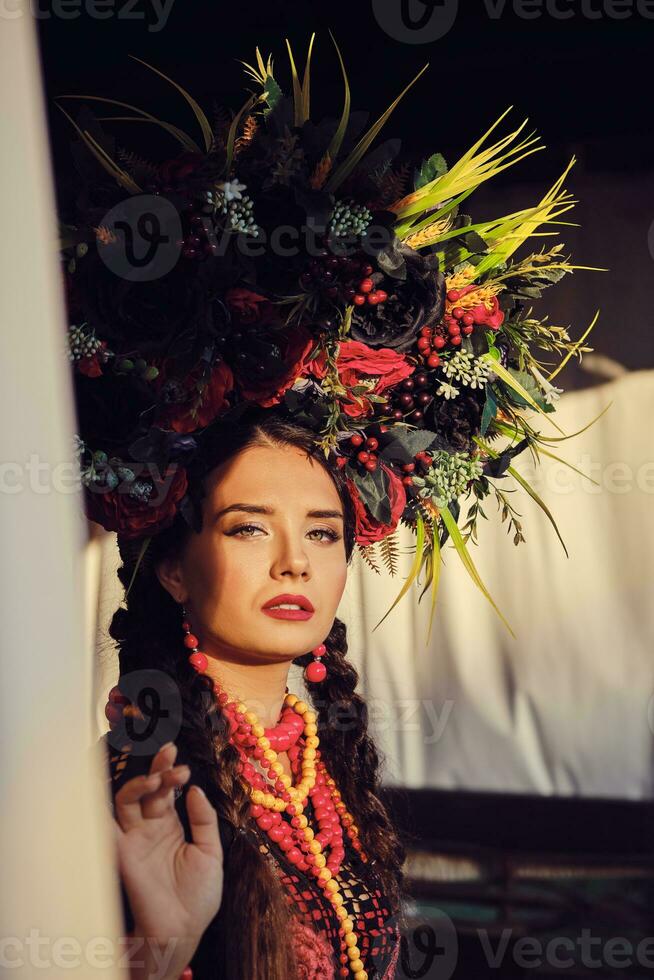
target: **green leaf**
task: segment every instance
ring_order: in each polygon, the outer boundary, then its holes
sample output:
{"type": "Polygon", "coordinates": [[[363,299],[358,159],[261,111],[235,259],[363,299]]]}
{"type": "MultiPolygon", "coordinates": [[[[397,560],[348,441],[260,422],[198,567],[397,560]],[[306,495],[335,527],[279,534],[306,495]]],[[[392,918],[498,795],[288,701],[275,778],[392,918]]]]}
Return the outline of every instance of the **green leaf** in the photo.
{"type": "Polygon", "coordinates": [[[509,466],[508,471],[536,502],[544,512],[552,524],[561,543],[567,558],[570,558],[567,549],[559,531],[555,521],[550,511],[536,492],[514,467],[509,466]]]}
{"type": "Polygon", "coordinates": [[[269,74],[265,77],[264,93],[264,97],[268,107],[263,113],[266,116],[275,109],[283,97],[283,91],[273,76],[269,74]]]}
{"type": "Polygon", "coordinates": [[[437,434],[425,429],[410,429],[399,424],[393,427],[393,440],[384,446],[378,455],[389,461],[393,461],[403,464],[412,462],[416,454],[431,448],[436,444],[436,448],[445,448],[444,442],[437,434]]]}
{"type": "Polygon", "coordinates": [[[410,572],[402,588],[394,601],[382,618],[373,628],[373,632],[384,620],[404,596],[417,576],[423,561],[423,547],[425,534],[424,521],[419,512],[416,518],[416,547],[414,559],[410,572]]]}
{"type": "Polygon", "coordinates": [[[348,125],[350,116],[351,97],[349,83],[347,74],[341,53],[335,38],[330,30],[330,36],[335,47],[338,57],[343,78],[344,88],[344,103],[340,121],[336,131],[331,141],[327,152],[331,162],[335,161],[340,151],[348,125]]]}
{"type": "MultiPolygon", "coordinates": [[[[544,412],[550,412],[555,410],[553,406],[546,404],[542,390],[531,373],[511,368],[508,368],[511,374],[544,412]]],[[[530,405],[525,398],[515,392],[511,392],[512,399],[518,404],[524,406],[530,405]]]]}
{"type": "Polygon", "coordinates": [[[90,151],[106,171],[113,177],[116,182],[130,193],[135,194],[141,193],[141,189],[125,171],[116,164],[97,141],[85,129],[84,132],[60,104],[55,99],[55,103],[62,113],[66,116],[90,151]]]}
{"type": "Polygon", "coordinates": [[[447,507],[440,507],[440,514],[449,532],[457,552],[466,570],[472,579],[488,600],[515,640],[515,635],[508,622],[497,606],[481,579],[464,542],[459,528],[452,514],[447,507]]]}
{"type": "Polygon", "coordinates": [[[484,406],[481,423],[481,434],[485,436],[490,422],[494,419],[497,412],[497,403],[493,394],[491,385],[487,384],[485,391],[486,395],[486,400],[484,406]]]}
{"type": "Polygon", "coordinates": [[[328,180],[324,188],[330,192],[334,192],[358,164],[402,98],[428,68],[427,64],[420,71],[362,137],[350,153],[328,180]]]}
{"type": "Polygon", "coordinates": [[[355,472],[354,481],[364,503],[371,514],[376,520],[384,524],[389,524],[391,517],[391,512],[385,473],[383,467],[379,466],[376,470],[362,474],[355,472]]]}
{"type": "Polygon", "coordinates": [[[134,582],[137,573],[147,549],[152,540],[152,536],[145,538],[141,546],[137,559],[125,596],[127,598],[134,582]]]}
{"type": "Polygon", "coordinates": [[[128,56],[144,65],[174,86],[183,96],[191,108],[197,119],[204,137],[206,152],[210,150],[213,139],[213,133],[205,114],[194,98],[180,85],[163,73],[138,57],[131,55],[128,56]]]}
{"type": "Polygon", "coordinates": [[[534,444],[534,450],[540,455],[544,455],[553,459],[567,466],[575,472],[599,487],[601,484],[567,461],[555,454],[536,444],[534,444]]]}
{"type": "Polygon", "coordinates": [[[98,96],[86,95],[66,95],[59,95],[59,98],[77,98],[105,103],[129,109],[137,113],[139,117],[99,117],[99,121],[141,121],[150,122],[160,126],[178,140],[185,149],[191,152],[201,153],[200,148],[194,140],[178,127],[158,118],[134,105],[117,100],[98,96]]]}
{"type": "MultiPolygon", "coordinates": [[[[543,410],[522,385],[514,376],[512,372],[503,366],[500,362],[492,359],[487,352],[480,358],[490,361],[493,372],[513,390],[524,399],[528,405],[537,411],[543,416],[548,417],[547,413],[543,410]]],[[[554,420],[550,419],[555,428],[565,436],[563,431],[554,420]]]]}
{"type": "Polygon", "coordinates": [[[423,160],[419,169],[416,169],[414,177],[414,189],[416,190],[423,186],[430,181],[442,175],[447,172],[448,168],[446,161],[442,154],[438,153],[433,153],[427,160],[423,160]]]}
{"type": "Polygon", "coordinates": [[[440,578],[441,562],[439,539],[438,522],[435,520],[434,525],[432,543],[432,560],[431,573],[432,577],[431,586],[431,594],[429,620],[429,625],[426,643],[428,644],[431,636],[439,583],[440,578]]]}

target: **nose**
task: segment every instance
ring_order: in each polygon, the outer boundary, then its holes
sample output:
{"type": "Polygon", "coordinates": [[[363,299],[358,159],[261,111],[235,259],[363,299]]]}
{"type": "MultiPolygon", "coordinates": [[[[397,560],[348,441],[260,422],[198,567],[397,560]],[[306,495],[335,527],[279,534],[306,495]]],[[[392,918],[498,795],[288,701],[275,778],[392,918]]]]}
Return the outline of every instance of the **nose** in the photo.
{"type": "Polygon", "coordinates": [[[310,562],[302,541],[295,535],[291,531],[278,535],[278,547],[271,566],[271,574],[273,578],[289,577],[293,578],[300,577],[306,580],[310,575],[310,562]]]}

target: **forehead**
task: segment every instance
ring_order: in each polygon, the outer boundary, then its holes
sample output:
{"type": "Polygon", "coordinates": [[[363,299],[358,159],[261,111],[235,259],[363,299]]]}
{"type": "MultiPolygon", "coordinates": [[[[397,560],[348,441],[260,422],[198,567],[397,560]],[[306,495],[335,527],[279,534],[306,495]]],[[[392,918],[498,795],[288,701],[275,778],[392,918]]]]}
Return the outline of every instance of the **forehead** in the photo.
{"type": "Polygon", "coordinates": [[[304,451],[293,446],[261,446],[249,447],[214,469],[206,479],[207,496],[215,506],[227,506],[235,501],[276,506],[314,508],[321,504],[340,507],[340,498],[334,482],[320,463],[306,456],[304,451]]]}

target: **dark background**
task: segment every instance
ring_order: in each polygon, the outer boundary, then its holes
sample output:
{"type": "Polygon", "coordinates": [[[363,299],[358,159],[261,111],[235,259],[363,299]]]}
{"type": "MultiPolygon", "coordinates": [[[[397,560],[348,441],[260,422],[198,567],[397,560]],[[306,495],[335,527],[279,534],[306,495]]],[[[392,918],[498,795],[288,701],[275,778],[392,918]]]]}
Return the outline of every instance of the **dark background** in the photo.
{"type": "MultiPolygon", "coordinates": [[[[566,185],[580,203],[563,217],[581,226],[561,229],[567,253],[575,264],[608,268],[609,272],[578,271],[547,292],[537,312],[548,312],[551,322],[569,327],[573,338],[579,337],[599,307],[601,316],[587,343],[632,370],[654,367],[652,271],[654,260],[654,143],[652,139],[651,68],[654,57],[654,22],[623,0],[625,19],[615,19],[609,0],[558,0],[558,10],[574,12],[567,20],[550,13],[544,0],[540,17],[526,19],[516,1],[505,3],[500,16],[493,15],[494,3],[461,2],[452,28],[435,42],[410,44],[389,35],[379,22],[370,0],[346,3],[268,2],[231,3],[175,0],[161,29],[154,30],[160,18],[148,0],[117,0],[106,20],[93,16],[90,0],[80,0],[63,11],[42,0],[37,11],[54,161],[58,171],[70,168],[70,126],[52,100],[63,92],[99,95],[128,101],[199,135],[197,124],[183,99],[165,81],[128,57],[129,53],[146,60],[186,88],[209,113],[213,97],[234,110],[244,102],[246,79],[239,59],[253,63],[257,43],[265,57],[272,52],[277,80],[291,90],[285,39],[289,37],[301,73],[311,32],[317,32],[313,58],[312,116],[340,116],[343,94],[341,76],[329,28],[342,50],[352,89],[352,109],[368,109],[373,122],[428,61],[431,67],[408,92],[382,131],[382,138],[401,136],[404,152],[418,159],[439,150],[452,163],[512,104],[514,109],[492,136],[498,138],[529,118],[525,133],[535,130],[547,147],[480,188],[468,202],[474,220],[492,218],[537,203],[574,155],[578,158],[566,185]]],[[[151,124],[108,124],[119,142],[145,155],[176,155],[177,144],[151,124]]],[[[556,381],[565,388],[583,387],[601,380],[573,362],[556,381]]],[[[95,105],[100,114],[124,114],[117,109],[95,105]]],[[[536,250],[555,239],[534,240],[536,250]]],[[[69,113],[79,103],[64,100],[69,113]]],[[[421,0],[412,0],[419,14],[421,0]]]]}

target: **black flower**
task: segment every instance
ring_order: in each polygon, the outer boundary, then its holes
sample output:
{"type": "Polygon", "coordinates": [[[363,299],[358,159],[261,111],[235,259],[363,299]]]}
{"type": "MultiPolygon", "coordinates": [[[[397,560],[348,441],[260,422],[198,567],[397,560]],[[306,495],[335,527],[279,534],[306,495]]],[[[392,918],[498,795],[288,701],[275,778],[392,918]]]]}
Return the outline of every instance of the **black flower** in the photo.
{"type": "Polygon", "coordinates": [[[376,256],[378,270],[371,275],[375,290],[382,290],[388,294],[386,300],[375,305],[367,303],[354,309],[350,331],[352,338],[373,347],[385,346],[404,353],[414,344],[420,328],[426,325],[436,325],[442,318],[445,300],[445,280],[439,269],[438,257],[434,254],[422,254],[395,239],[376,256]]]}

